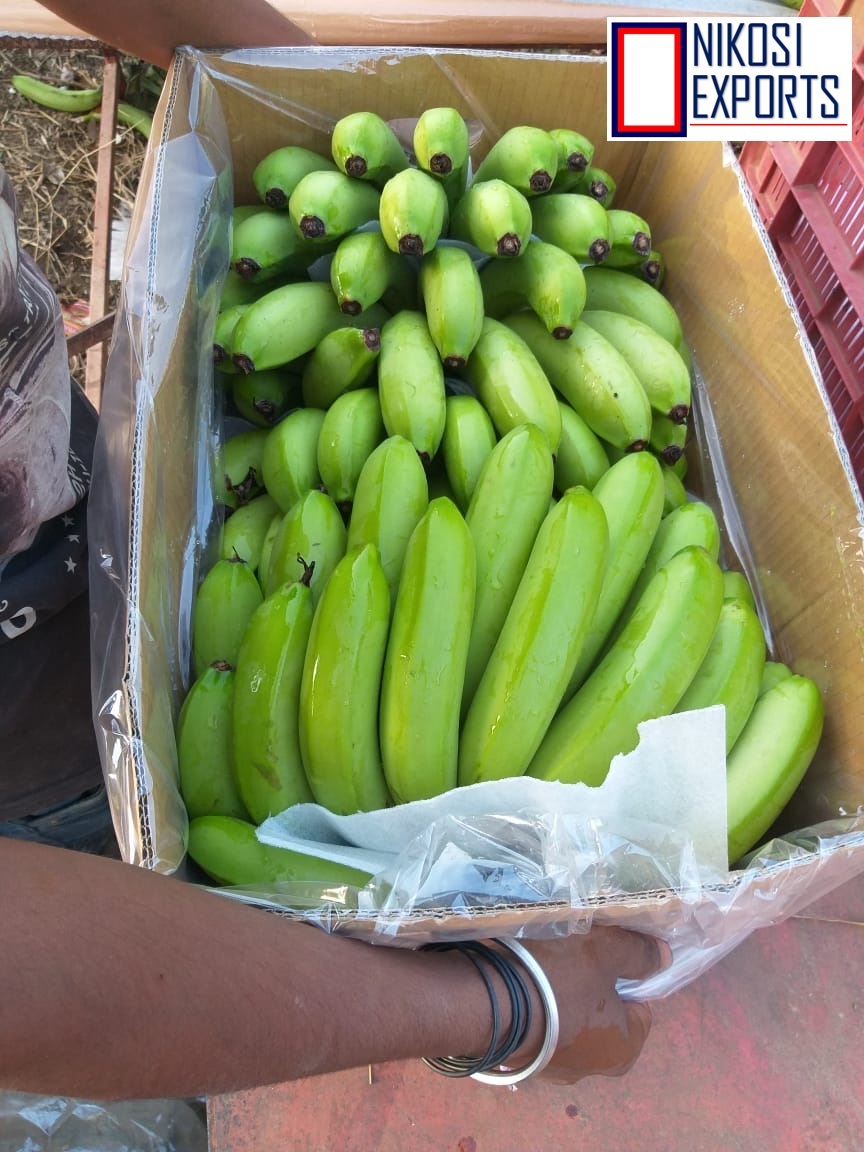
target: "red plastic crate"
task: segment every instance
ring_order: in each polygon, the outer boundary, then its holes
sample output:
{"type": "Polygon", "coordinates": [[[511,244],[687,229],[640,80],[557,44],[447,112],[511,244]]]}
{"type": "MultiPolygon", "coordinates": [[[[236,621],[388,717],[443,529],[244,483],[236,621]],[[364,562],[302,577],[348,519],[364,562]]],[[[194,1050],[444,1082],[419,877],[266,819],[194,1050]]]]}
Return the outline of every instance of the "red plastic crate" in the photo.
{"type": "Polygon", "coordinates": [[[864,0],[804,0],[800,15],[823,17],[846,15],[853,17],[853,125],[851,142],[747,142],[741,151],[740,162],[790,287],[804,327],[810,339],[859,484],[864,492],[864,0]]]}

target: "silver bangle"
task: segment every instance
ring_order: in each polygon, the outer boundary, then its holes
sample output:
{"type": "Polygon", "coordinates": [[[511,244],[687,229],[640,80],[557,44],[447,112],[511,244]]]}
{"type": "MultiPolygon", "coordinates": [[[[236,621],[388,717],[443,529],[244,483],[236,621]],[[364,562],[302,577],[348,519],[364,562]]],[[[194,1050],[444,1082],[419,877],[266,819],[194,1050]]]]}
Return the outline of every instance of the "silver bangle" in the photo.
{"type": "Polygon", "coordinates": [[[553,989],[541,966],[531,953],[514,939],[497,938],[495,942],[515,955],[531,976],[543,1002],[546,1021],[546,1030],[542,1046],[536,1058],[523,1068],[513,1071],[494,1072],[490,1071],[474,1073],[471,1077],[484,1084],[506,1086],[517,1084],[542,1071],[554,1057],[559,1035],[559,1012],[553,989]]]}

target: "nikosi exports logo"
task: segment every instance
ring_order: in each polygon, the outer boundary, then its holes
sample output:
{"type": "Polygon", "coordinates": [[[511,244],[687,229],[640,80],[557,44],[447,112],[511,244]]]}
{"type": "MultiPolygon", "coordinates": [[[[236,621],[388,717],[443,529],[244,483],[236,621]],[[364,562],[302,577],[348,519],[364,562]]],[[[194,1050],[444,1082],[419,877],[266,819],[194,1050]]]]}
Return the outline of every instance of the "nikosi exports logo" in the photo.
{"type": "Polygon", "coordinates": [[[764,18],[608,20],[608,139],[777,140],[852,140],[852,22],[850,17],[822,18],[764,18]]]}

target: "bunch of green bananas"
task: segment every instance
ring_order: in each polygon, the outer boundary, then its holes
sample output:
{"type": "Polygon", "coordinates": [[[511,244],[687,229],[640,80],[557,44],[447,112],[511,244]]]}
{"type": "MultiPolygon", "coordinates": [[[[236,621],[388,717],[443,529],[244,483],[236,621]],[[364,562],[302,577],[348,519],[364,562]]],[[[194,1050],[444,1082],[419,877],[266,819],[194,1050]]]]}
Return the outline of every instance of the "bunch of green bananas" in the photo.
{"type": "MultiPolygon", "coordinates": [[[[594,147],[576,131],[514,127],[496,142],[469,181],[468,131],[457,110],[438,107],[418,118],[410,157],[388,123],[369,111],[348,115],[333,127],[331,157],[291,145],[264,156],[252,178],[264,205],[235,208],[230,239],[231,263],[214,334],[214,362],[250,428],[223,441],[216,498],[226,509],[219,559],[200,582],[193,613],[194,676],[177,728],[181,790],[192,822],[189,853],[219,882],[244,883],[307,874],[293,857],[260,847],[248,827],[295,803],[313,800],[342,815],[427,798],[461,785],[527,774],[547,780],[601,784],[615,755],[633,750],[642,720],[716,704],[725,705],[729,783],[729,854],[734,862],[760,840],[785,805],[816,752],[824,716],[814,682],[770,660],[749,583],[720,565],[721,529],[711,508],[684,489],[692,371],[679,317],[642,268],[658,259],[647,222],[611,204],[616,181],[593,164],[594,147]]],[[[320,880],[354,884],[341,870],[317,861],[320,880]]]]}

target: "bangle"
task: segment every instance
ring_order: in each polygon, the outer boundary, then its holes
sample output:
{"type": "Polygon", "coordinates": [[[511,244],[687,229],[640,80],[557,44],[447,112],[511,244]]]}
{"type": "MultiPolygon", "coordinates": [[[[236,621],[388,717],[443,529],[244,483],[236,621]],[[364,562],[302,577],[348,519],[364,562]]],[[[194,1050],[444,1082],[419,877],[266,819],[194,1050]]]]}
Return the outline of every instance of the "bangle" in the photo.
{"type": "Polygon", "coordinates": [[[506,1059],[521,1046],[529,1032],[532,1020],[532,1007],[527,983],[516,965],[499,951],[477,942],[434,943],[423,946],[423,950],[443,951],[457,950],[469,958],[483,978],[492,1004],[493,1026],[492,1039],[485,1053],[477,1058],[449,1056],[423,1059],[433,1070],[450,1077],[471,1077],[488,1084],[509,1085],[517,1083],[542,1070],[552,1058],[558,1040],[559,1018],[554,992],[540,965],[524,947],[514,941],[500,939],[497,944],[517,956],[534,981],[544,1005],[546,1030],[543,1043],[537,1057],[528,1065],[516,1071],[496,1072],[506,1059]],[[497,999],[492,982],[481,966],[484,961],[497,971],[506,987],[511,1002],[511,1022],[506,1038],[498,1045],[500,1016],[497,999]]]}

